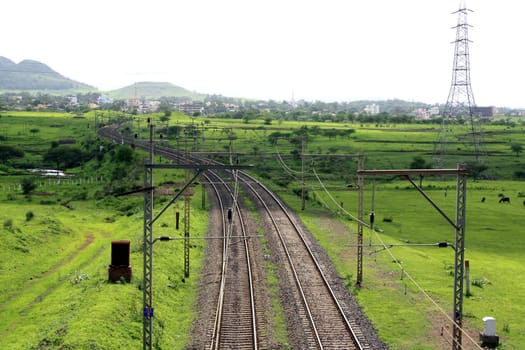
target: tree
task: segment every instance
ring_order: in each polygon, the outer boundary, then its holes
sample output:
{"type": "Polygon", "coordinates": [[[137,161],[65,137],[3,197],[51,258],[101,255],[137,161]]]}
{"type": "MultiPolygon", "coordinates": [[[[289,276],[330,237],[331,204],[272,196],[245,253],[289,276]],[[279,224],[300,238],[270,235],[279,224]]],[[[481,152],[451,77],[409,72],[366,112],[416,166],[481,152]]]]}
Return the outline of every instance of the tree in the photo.
{"type": "Polygon", "coordinates": [[[516,153],[516,156],[519,157],[519,155],[523,150],[523,146],[520,144],[512,144],[510,147],[512,151],[512,152],[516,153]]]}
{"type": "Polygon", "coordinates": [[[44,161],[56,164],[59,168],[61,164],[66,168],[70,168],[75,167],[81,164],[83,159],[83,155],[82,151],[79,147],[70,145],[60,145],[54,148],[50,148],[44,156],[44,161]]]}
{"type": "Polygon", "coordinates": [[[114,159],[119,162],[127,163],[131,163],[134,159],[134,153],[132,149],[129,147],[120,145],[116,147],[114,159]]]}
{"type": "Polygon", "coordinates": [[[268,135],[268,140],[270,144],[270,145],[275,146],[278,144],[278,141],[280,138],[289,137],[290,135],[286,133],[282,133],[277,131],[278,132],[272,132],[272,133],[268,135]]]}
{"type": "Polygon", "coordinates": [[[10,159],[16,158],[20,158],[24,157],[24,151],[14,146],[6,145],[0,145],[0,162],[4,162],[10,159]]]}
{"type": "MultiPolygon", "coordinates": [[[[431,163],[427,163],[424,158],[420,156],[416,156],[410,164],[410,168],[413,169],[430,169],[431,167],[431,163]]],[[[421,174],[420,173],[419,178],[420,176],[419,187],[422,187],[422,184],[424,176],[421,174]]]]}
{"type": "Polygon", "coordinates": [[[424,158],[420,156],[416,156],[410,164],[410,169],[427,169],[431,168],[431,164],[426,162],[424,158]]]}
{"type": "Polygon", "coordinates": [[[34,179],[30,178],[23,178],[21,182],[22,191],[24,195],[29,195],[37,188],[37,184],[35,183],[34,179]]]}

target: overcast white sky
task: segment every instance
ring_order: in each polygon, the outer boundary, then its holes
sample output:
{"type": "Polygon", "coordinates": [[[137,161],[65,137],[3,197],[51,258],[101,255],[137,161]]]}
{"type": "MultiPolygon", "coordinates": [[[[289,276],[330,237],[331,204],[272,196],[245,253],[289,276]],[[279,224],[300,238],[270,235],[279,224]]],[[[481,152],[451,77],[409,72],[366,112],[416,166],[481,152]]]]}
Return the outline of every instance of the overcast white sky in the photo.
{"type": "MultiPolygon", "coordinates": [[[[282,100],[297,99],[333,101],[351,101],[361,99],[400,99],[430,103],[445,103],[451,83],[455,33],[457,15],[451,14],[459,8],[460,0],[222,0],[74,0],[19,0],[2,2],[0,55],[19,63],[22,59],[33,59],[46,64],[63,75],[105,90],[115,89],[141,81],[165,81],[197,92],[221,94],[227,96],[282,100]]],[[[524,0],[467,0],[467,7],[473,10],[467,18],[472,27],[469,31],[472,87],[477,106],[525,107],[524,33],[523,20],[525,5],[524,0]]]]}

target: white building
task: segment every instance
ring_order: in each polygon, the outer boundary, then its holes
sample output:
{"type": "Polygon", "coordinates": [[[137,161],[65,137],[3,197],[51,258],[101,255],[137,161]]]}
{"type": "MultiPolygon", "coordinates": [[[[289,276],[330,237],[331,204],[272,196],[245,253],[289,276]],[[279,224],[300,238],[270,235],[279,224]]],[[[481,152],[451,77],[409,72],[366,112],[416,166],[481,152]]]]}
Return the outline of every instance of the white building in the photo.
{"type": "Polygon", "coordinates": [[[365,106],[364,111],[366,114],[371,115],[376,115],[380,113],[380,107],[374,103],[373,104],[367,105],[365,106]]]}

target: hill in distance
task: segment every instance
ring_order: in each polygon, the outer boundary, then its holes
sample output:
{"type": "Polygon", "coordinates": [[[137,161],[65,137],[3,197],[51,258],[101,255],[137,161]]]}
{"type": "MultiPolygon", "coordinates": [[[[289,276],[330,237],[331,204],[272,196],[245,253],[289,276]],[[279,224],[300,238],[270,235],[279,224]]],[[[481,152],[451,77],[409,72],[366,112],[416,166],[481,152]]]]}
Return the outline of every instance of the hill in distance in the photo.
{"type": "Polygon", "coordinates": [[[52,69],[48,66],[40,62],[32,60],[24,60],[17,64],[7,58],[0,56],[0,91],[23,91],[34,92],[38,91],[47,92],[62,92],[66,93],[76,91],[93,91],[98,89],[90,85],[75,81],[63,76],[52,69]]]}
{"type": "MultiPolygon", "coordinates": [[[[0,91],[4,92],[13,91],[17,92],[21,91],[33,93],[45,93],[68,94],[79,92],[83,93],[88,92],[95,92],[99,91],[96,87],[67,78],[55,71],[45,64],[34,60],[23,60],[18,64],[7,58],[0,56],[0,91]]],[[[137,83],[118,89],[106,92],[111,97],[117,99],[143,98],[152,99],[156,99],[162,97],[187,97],[197,100],[203,99],[204,95],[195,93],[183,88],[167,82],[137,82],[137,83]]]]}
{"type": "Polygon", "coordinates": [[[123,99],[140,98],[153,99],[163,97],[188,97],[194,100],[202,99],[204,95],[192,92],[186,89],[167,82],[138,82],[116,90],[109,91],[107,92],[108,96],[117,99],[123,99]]]}

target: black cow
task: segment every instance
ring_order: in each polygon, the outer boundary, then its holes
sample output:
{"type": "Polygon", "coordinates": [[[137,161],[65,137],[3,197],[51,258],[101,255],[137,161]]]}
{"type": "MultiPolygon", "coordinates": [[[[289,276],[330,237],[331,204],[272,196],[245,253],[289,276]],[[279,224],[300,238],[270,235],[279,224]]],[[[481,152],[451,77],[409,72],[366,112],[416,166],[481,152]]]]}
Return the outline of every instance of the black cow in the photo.
{"type": "Polygon", "coordinates": [[[501,197],[499,201],[499,203],[509,203],[510,205],[510,198],[505,196],[503,197],[501,197]]]}

